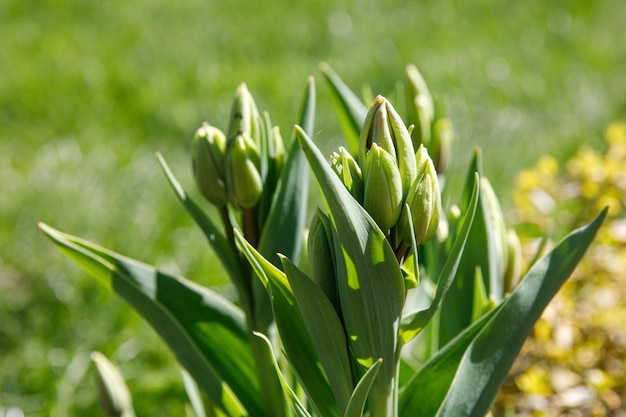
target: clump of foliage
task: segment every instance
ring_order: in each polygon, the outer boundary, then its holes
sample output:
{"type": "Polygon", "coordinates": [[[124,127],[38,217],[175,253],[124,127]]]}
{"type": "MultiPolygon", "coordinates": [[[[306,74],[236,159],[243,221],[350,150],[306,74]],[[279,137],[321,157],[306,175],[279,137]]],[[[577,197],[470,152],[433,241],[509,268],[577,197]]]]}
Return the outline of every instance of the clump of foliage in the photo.
{"type": "MultiPolygon", "coordinates": [[[[328,160],[312,140],[316,85],[311,77],[307,83],[290,142],[286,144],[267,112],[260,112],[244,83],[237,90],[225,133],[206,122],[197,131],[193,140],[192,171],[200,192],[217,214],[217,222],[184,190],[161,155],[157,158],[174,193],[205,235],[237,290],[231,300],[204,286],[163,273],[150,266],[42,224],[41,228],[68,257],[115,291],[147,319],[172,350],[184,369],[184,380],[195,414],[224,416],[375,417],[418,416],[481,416],[489,411],[500,386],[536,320],[581,259],[607,214],[605,209],[591,223],[572,232],[520,276],[519,240],[504,220],[498,199],[483,173],[481,152],[474,153],[461,197],[445,206],[441,198],[453,136],[452,123],[415,66],[407,66],[406,77],[389,100],[380,95],[362,102],[327,64],[322,66],[347,141],[328,160]],[[309,228],[306,250],[308,269],[298,263],[305,228],[310,171],[326,204],[316,210],[309,228]]],[[[95,353],[102,403],[111,415],[133,415],[132,402],[122,379],[110,362],[95,353]]]]}
{"type": "Polygon", "coordinates": [[[603,152],[584,147],[561,167],[554,158],[547,156],[540,159],[534,167],[519,174],[513,195],[515,206],[512,215],[525,248],[529,251],[535,251],[539,240],[551,246],[551,241],[540,235],[541,230],[553,230],[557,232],[583,223],[599,207],[609,206],[606,226],[599,231],[596,241],[571,278],[563,287],[540,319],[514,367],[498,401],[501,407],[514,409],[517,415],[539,416],[582,415],[607,416],[626,409],[626,307],[623,302],[626,297],[626,187],[626,123],[615,122],[608,127],[605,134],[607,149],[603,152]]]}

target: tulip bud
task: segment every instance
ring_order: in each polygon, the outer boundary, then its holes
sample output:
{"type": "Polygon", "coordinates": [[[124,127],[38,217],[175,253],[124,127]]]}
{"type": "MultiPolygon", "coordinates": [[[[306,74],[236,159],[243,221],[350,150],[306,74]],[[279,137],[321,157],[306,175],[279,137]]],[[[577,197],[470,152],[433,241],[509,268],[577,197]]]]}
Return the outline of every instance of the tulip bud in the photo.
{"type": "Polygon", "coordinates": [[[481,177],[480,181],[481,189],[481,193],[486,202],[491,228],[491,234],[493,238],[493,246],[495,250],[497,273],[499,277],[504,277],[508,261],[508,256],[507,229],[502,210],[497,197],[489,181],[486,177],[481,177]]]}
{"type": "Polygon", "coordinates": [[[517,285],[519,281],[521,273],[522,254],[521,243],[517,234],[514,229],[509,229],[507,233],[507,243],[508,253],[507,264],[504,277],[504,289],[505,293],[511,292],[517,285]]]}
{"type": "Polygon", "coordinates": [[[389,101],[381,96],[377,96],[366,117],[359,143],[359,159],[362,165],[374,144],[376,144],[390,155],[400,173],[402,194],[404,198],[408,193],[409,188],[414,181],[417,175],[415,152],[410,135],[404,123],[389,101]]]}
{"type": "Polygon", "coordinates": [[[224,164],[224,156],[226,140],[225,135],[218,129],[205,123],[197,131],[194,137],[192,147],[192,167],[195,180],[200,191],[208,201],[219,207],[223,206],[227,203],[228,198],[225,181],[224,164]]]}
{"type": "Polygon", "coordinates": [[[406,85],[405,89],[407,113],[407,123],[415,125],[415,129],[413,130],[411,135],[415,149],[421,144],[428,146],[431,136],[431,125],[435,115],[435,111],[433,99],[425,81],[418,69],[413,64],[406,67],[406,85]]]}
{"type": "Polygon", "coordinates": [[[363,172],[364,170],[364,195],[363,206],[376,222],[379,226],[381,230],[386,231],[395,225],[401,212],[403,200],[402,187],[402,180],[396,163],[391,155],[386,151],[375,143],[373,143],[365,158],[363,172]]]}
{"type": "Polygon", "coordinates": [[[331,224],[329,217],[318,209],[313,218],[309,229],[307,247],[310,277],[324,293],[339,312],[339,302],[337,292],[334,253],[331,224]]]}
{"type": "Polygon", "coordinates": [[[228,141],[226,152],[226,181],[229,200],[234,207],[240,210],[246,210],[255,206],[259,200],[263,187],[262,179],[259,171],[260,161],[259,153],[255,145],[250,137],[246,133],[237,135],[228,141]]]}
{"type": "Polygon", "coordinates": [[[253,98],[245,83],[241,83],[238,88],[232,104],[230,121],[226,137],[230,138],[240,133],[246,133],[254,142],[258,146],[260,142],[261,132],[261,118],[253,98]]]}
{"type": "Polygon", "coordinates": [[[430,147],[435,164],[436,169],[438,173],[445,172],[449,164],[453,139],[454,135],[452,123],[450,119],[446,117],[435,120],[433,127],[433,133],[430,147]]]}
{"type": "Polygon", "coordinates": [[[348,151],[343,147],[339,147],[339,153],[335,152],[331,155],[331,165],[337,174],[351,194],[359,203],[363,203],[364,187],[362,177],[362,173],[360,168],[356,161],[348,151]]]}
{"type": "Polygon", "coordinates": [[[439,222],[441,207],[441,198],[437,174],[436,174],[433,162],[428,155],[426,148],[422,145],[418,150],[417,156],[418,162],[418,178],[412,187],[407,197],[406,202],[410,211],[414,229],[410,230],[408,219],[409,214],[405,207],[400,218],[398,225],[399,234],[406,245],[410,245],[412,240],[410,233],[414,233],[416,244],[421,245],[430,239],[436,234],[439,222]]]}
{"type": "Polygon", "coordinates": [[[274,169],[276,173],[280,173],[284,165],[285,161],[285,148],[283,139],[278,126],[272,127],[270,138],[270,149],[271,147],[270,157],[274,165],[274,169]]]}

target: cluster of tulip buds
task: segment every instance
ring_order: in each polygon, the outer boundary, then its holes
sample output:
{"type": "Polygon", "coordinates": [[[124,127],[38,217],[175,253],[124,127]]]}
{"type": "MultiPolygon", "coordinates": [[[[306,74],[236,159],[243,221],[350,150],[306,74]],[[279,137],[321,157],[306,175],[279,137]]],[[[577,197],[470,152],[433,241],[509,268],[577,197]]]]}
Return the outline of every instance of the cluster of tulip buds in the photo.
{"type": "Polygon", "coordinates": [[[382,96],[378,96],[368,111],[359,140],[359,154],[356,158],[343,147],[331,156],[331,165],[351,194],[364,208],[388,237],[400,260],[413,243],[420,245],[432,238],[437,231],[441,209],[441,200],[439,183],[435,166],[425,146],[420,145],[415,149],[410,132],[390,102],[382,96]]]}
{"type": "Polygon", "coordinates": [[[249,217],[255,217],[253,222],[256,234],[262,221],[258,208],[264,193],[272,193],[275,186],[275,181],[284,163],[285,151],[282,138],[277,127],[272,127],[267,114],[262,119],[252,96],[243,82],[237,90],[232,106],[230,120],[227,133],[205,122],[196,132],[193,139],[192,154],[192,169],[198,189],[207,200],[221,210],[227,210],[227,205],[249,217]]]}

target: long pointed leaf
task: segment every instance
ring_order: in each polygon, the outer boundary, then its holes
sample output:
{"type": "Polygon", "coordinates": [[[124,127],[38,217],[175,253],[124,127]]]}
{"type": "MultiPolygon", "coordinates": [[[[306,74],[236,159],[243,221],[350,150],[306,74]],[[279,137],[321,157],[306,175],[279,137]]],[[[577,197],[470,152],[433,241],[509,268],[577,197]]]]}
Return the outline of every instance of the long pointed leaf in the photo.
{"type": "Polygon", "coordinates": [[[284,393],[291,407],[296,414],[297,417],[312,417],[293,390],[288,384],[283,375],[280,369],[270,341],[266,336],[258,332],[254,332],[254,335],[262,340],[268,355],[272,357],[272,362],[276,373],[280,381],[284,393]]]}
{"type": "Polygon", "coordinates": [[[533,267],[510,296],[505,300],[495,316],[490,320],[471,343],[464,355],[447,396],[437,415],[442,416],[484,416],[492,405],[495,395],[522,346],[524,341],[545,308],[565,281],[571,274],[593,240],[607,213],[606,208],[590,224],[571,233],[533,267]],[[467,389],[469,383],[472,387],[471,391],[467,389]]]}
{"type": "Polygon", "coordinates": [[[320,63],[319,67],[330,87],[332,101],[338,114],[340,123],[343,130],[349,152],[354,155],[358,155],[358,143],[361,129],[367,114],[367,108],[363,103],[333,70],[327,63],[320,63]]]}
{"type": "Polygon", "coordinates": [[[239,231],[235,231],[235,237],[243,252],[255,272],[266,288],[270,296],[275,319],[286,354],[312,403],[320,415],[332,417],[339,415],[335,400],[312,343],[307,333],[303,319],[288,281],[285,274],[266,259],[245,240],[239,231]]]}
{"type": "Polygon", "coordinates": [[[395,374],[396,352],[398,345],[398,333],[405,292],[403,276],[392,249],[383,233],[369,215],[350,194],[333,171],[317,147],[300,128],[296,127],[297,135],[326,202],[337,236],[335,240],[340,246],[343,253],[339,253],[338,290],[345,327],[354,353],[363,367],[368,368],[379,358],[384,359],[379,375],[374,384],[373,390],[381,395],[377,398],[391,395],[395,374]]]}
{"type": "Polygon", "coordinates": [[[40,223],[40,228],[59,248],[66,255],[93,276],[111,287],[146,319],[170,347],[180,362],[192,375],[214,403],[232,416],[246,415],[244,408],[251,414],[263,413],[255,367],[249,344],[244,316],[241,310],[213,291],[181,278],[175,278],[162,273],[149,266],[114,253],[84,240],[63,233],[40,223]]]}
{"type": "MultiPolygon", "coordinates": [[[[276,254],[281,253],[293,260],[297,260],[300,252],[302,241],[302,234],[306,219],[310,173],[305,162],[304,155],[298,141],[293,138],[290,144],[285,165],[283,169],[261,237],[258,248],[259,252],[277,266],[281,263],[276,254]]],[[[296,123],[305,126],[306,131],[311,135],[315,113],[315,86],[313,78],[309,78],[296,123]]]]}
{"type": "Polygon", "coordinates": [[[167,179],[179,200],[202,231],[207,239],[231,278],[240,290],[246,286],[242,281],[242,273],[237,258],[222,231],[211,220],[199,206],[185,191],[172,172],[165,160],[161,154],[157,154],[157,159],[167,179]]]}
{"type": "Polygon", "coordinates": [[[282,258],[283,267],[302,315],[305,326],[328,378],[341,414],[344,410],[350,398],[353,387],[347,343],[343,327],[334,307],[319,287],[294,264],[288,258],[282,258]]]}

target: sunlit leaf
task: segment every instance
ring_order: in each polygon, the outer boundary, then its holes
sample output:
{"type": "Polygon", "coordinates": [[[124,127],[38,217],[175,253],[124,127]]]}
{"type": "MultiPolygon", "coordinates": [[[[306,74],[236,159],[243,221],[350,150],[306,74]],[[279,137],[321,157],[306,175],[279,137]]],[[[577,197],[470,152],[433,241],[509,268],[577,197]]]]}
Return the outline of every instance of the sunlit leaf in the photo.
{"type": "Polygon", "coordinates": [[[224,410],[231,416],[263,413],[255,365],[249,343],[244,315],[242,311],[220,295],[206,288],[189,281],[164,274],[147,265],[120,255],[81,239],[60,232],[40,223],[40,227],[62,252],[93,276],[112,288],[145,318],[169,346],[183,366],[187,369],[214,404],[224,410]]]}

